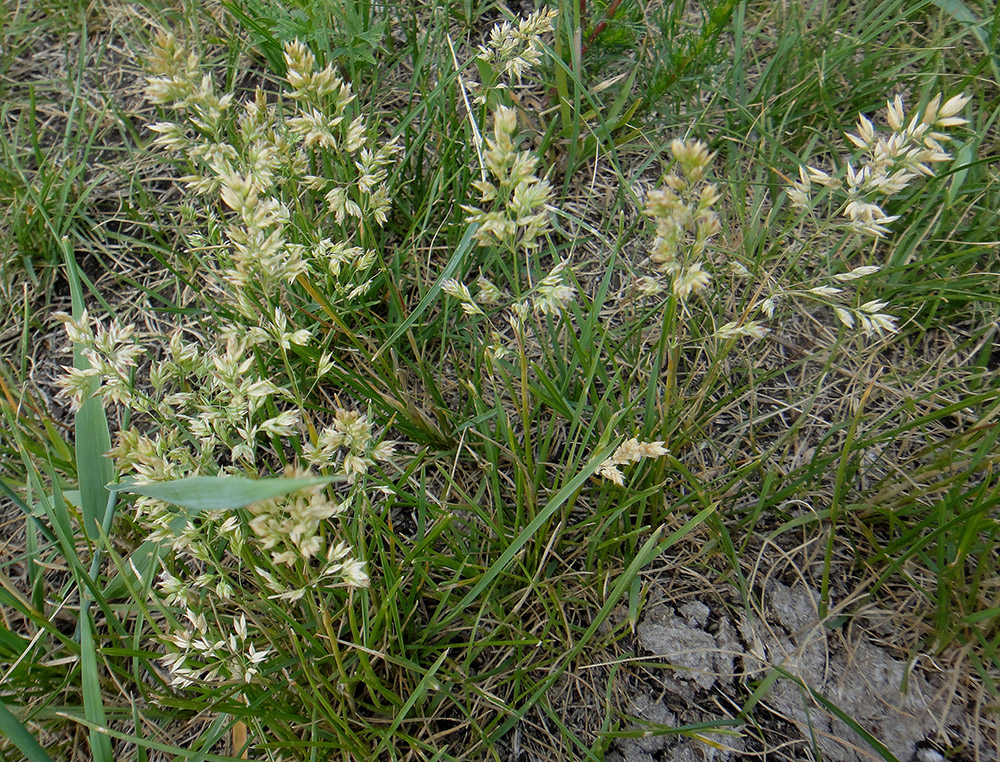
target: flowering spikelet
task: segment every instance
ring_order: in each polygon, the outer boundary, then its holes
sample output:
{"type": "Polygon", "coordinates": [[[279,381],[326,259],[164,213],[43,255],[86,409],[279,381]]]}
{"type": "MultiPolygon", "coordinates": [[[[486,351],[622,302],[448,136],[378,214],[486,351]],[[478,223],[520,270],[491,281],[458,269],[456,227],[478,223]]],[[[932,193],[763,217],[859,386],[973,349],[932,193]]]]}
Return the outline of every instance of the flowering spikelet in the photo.
{"type": "Polygon", "coordinates": [[[534,175],[539,160],[530,152],[517,150],[514,140],[517,124],[516,112],[511,108],[501,106],[495,111],[493,137],[487,140],[488,149],[484,156],[486,167],[495,182],[484,179],[474,182],[483,203],[492,205],[492,211],[485,211],[477,207],[462,206],[469,213],[468,222],[478,224],[476,239],[481,246],[499,244],[510,249],[532,250],[538,246],[538,238],[550,230],[547,208],[552,196],[552,188],[548,181],[534,175]]]}
{"type": "Polygon", "coordinates": [[[179,687],[210,685],[237,685],[237,693],[246,703],[250,701],[241,687],[256,681],[271,651],[259,648],[251,641],[245,614],[231,618],[227,624],[217,621],[210,625],[204,614],[188,608],[184,613],[189,625],[182,629],[174,629],[163,639],[168,651],[160,660],[171,674],[170,684],[179,687]]]}
{"type": "Polygon", "coordinates": [[[539,282],[532,300],[533,309],[538,313],[550,315],[557,315],[569,304],[575,293],[575,287],[570,284],[566,283],[566,273],[569,268],[569,261],[563,260],[558,263],[548,275],[539,282]]]}
{"type": "Polygon", "coordinates": [[[854,309],[843,307],[836,307],[835,312],[840,322],[848,328],[853,328],[857,324],[866,336],[891,334],[898,333],[897,318],[889,314],[881,312],[888,304],[879,300],[871,300],[854,309]]]}
{"type": "Polygon", "coordinates": [[[293,90],[288,93],[290,98],[317,102],[324,96],[333,94],[340,112],[354,97],[349,87],[336,74],[332,66],[328,65],[321,70],[317,70],[315,57],[306,45],[298,40],[285,43],[283,54],[286,67],[286,77],[293,90]]]}
{"type": "Polygon", "coordinates": [[[740,337],[747,337],[755,339],[761,339],[766,335],[767,330],[763,325],[756,321],[751,321],[741,324],[734,322],[729,322],[721,326],[717,329],[716,334],[719,338],[726,339],[732,339],[740,337]]]}
{"type": "Polygon", "coordinates": [[[273,563],[291,566],[302,561],[307,561],[325,550],[326,540],[322,528],[325,521],[346,511],[346,503],[329,500],[321,490],[309,493],[299,493],[290,497],[254,503],[247,507],[252,516],[250,527],[259,539],[262,547],[271,552],[273,563]]]}
{"type": "Polygon", "coordinates": [[[65,367],[65,374],[56,382],[60,389],[57,396],[67,399],[74,410],[78,410],[86,399],[95,394],[100,394],[105,400],[120,403],[130,403],[133,397],[130,376],[137,363],[137,358],[146,351],[134,338],[135,326],[122,326],[117,320],[111,320],[107,325],[91,320],[87,311],[83,311],[79,319],[75,320],[66,313],[57,313],[53,316],[64,324],[69,340],[78,346],[89,367],[85,368],[65,367]]]}
{"type": "Polygon", "coordinates": [[[367,473],[370,466],[377,462],[388,462],[392,457],[396,443],[391,440],[384,440],[376,444],[373,437],[372,422],[368,416],[357,411],[336,409],[333,424],[323,429],[312,443],[307,443],[303,449],[303,454],[310,463],[319,468],[335,467],[340,460],[340,470],[346,475],[349,482],[353,483],[359,475],[367,473]]]}
{"type": "Polygon", "coordinates": [[[552,31],[552,23],[559,13],[556,9],[539,9],[525,18],[519,20],[515,27],[509,20],[492,27],[488,44],[480,46],[477,58],[490,66],[494,72],[502,72],[506,77],[520,81],[523,75],[530,69],[538,65],[542,57],[541,36],[552,31]]]}
{"type": "MultiPolygon", "coordinates": [[[[721,230],[718,215],[713,209],[720,197],[717,185],[703,181],[714,155],[709,153],[706,144],[698,140],[688,141],[673,140],[670,148],[681,170],[680,174],[673,173],[664,177],[664,187],[650,191],[644,212],[656,222],[656,236],[650,250],[650,258],[659,272],[672,278],[672,288],[676,296],[682,300],[705,289],[712,278],[702,265],[709,241],[721,230]]],[[[655,280],[645,278],[638,284],[641,291],[648,294],[656,293],[660,287],[655,280]]]]}
{"type": "MultiPolygon", "coordinates": [[[[849,329],[858,328],[866,337],[879,336],[898,333],[897,318],[881,311],[889,305],[882,300],[870,300],[856,307],[845,303],[849,288],[854,282],[879,272],[881,267],[867,264],[833,276],[830,282],[838,285],[801,286],[796,288],[776,287],[769,296],[759,304],[760,311],[770,319],[774,316],[778,304],[791,299],[807,300],[820,303],[832,309],[839,322],[849,329]]],[[[733,332],[731,323],[717,330],[717,335],[728,339],[733,332]]],[[[760,325],[752,320],[740,329],[746,335],[755,335],[748,328],[760,325]]]]}
{"type": "Polygon", "coordinates": [[[942,103],[942,95],[935,96],[923,111],[906,120],[901,95],[887,102],[887,121],[891,132],[881,135],[867,117],[859,115],[856,133],[847,133],[849,142],[863,152],[860,167],[856,169],[851,163],[847,163],[844,181],[811,166],[800,166],[798,180],[794,182],[788,192],[789,200],[798,209],[810,209],[813,205],[811,191],[814,184],[832,189],[837,195],[846,197],[841,213],[850,229],[867,237],[882,238],[890,231],[888,225],[899,217],[887,214],[882,205],[886,199],[901,192],[920,176],[934,176],[933,164],[949,161],[951,157],[942,144],[952,138],[942,130],[966,124],[967,120],[957,115],[970,100],[969,96],[957,95],[942,103]]]}
{"type": "Polygon", "coordinates": [[[148,71],[154,75],[147,81],[146,96],[149,101],[156,104],[183,103],[197,91],[201,80],[200,61],[196,54],[183,48],[172,34],[158,34],[154,39],[154,43],[146,63],[148,71]]]}
{"type": "Polygon", "coordinates": [[[478,305],[471,295],[468,287],[455,279],[449,278],[442,283],[442,289],[445,293],[459,301],[463,312],[467,315],[474,315],[483,314],[482,310],[478,305]]]}
{"type": "MultiPolygon", "coordinates": [[[[333,276],[332,290],[349,302],[365,292],[376,257],[351,259],[352,268],[330,268],[326,254],[333,247],[316,244],[301,233],[310,225],[290,227],[291,207],[302,211],[302,191],[318,193],[327,203],[307,205],[344,227],[345,239],[354,236],[360,225],[381,226],[387,221],[392,199],[385,182],[399,147],[393,142],[376,144],[363,117],[347,113],[355,98],[350,86],[338,77],[331,65],[320,68],[312,51],[299,40],[284,45],[287,85],[283,99],[272,103],[260,89],[224,122],[233,96],[216,97],[210,76],[201,74],[199,59],[170,36],[158,37],[149,59],[148,99],[181,112],[180,120],[153,123],[154,145],[188,159],[193,171],[181,179],[189,192],[204,197],[217,197],[226,209],[222,223],[227,256],[221,258],[219,297],[234,302],[249,320],[259,313],[258,302],[251,296],[258,291],[270,298],[308,272],[333,276]],[[315,167],[326,167],[322,173],[310,174],[315,167]]],[[[325,220],[309,220],[317,229],[325,220]]]]}
{"type": "Polygon", "coordinates": [[[618,467],[637,462],[645,458],[653,458],[665,455],[669,452],[662,441],[642,442],[635,438],[630,438],[617,447],[612,455],[601,464],[597,471],[597,475],[611,481],[620,486],[624,486],[624,475],[618,467]]]}
{"type": "Polygon", "coordinates": [[[497,304],[502,298],[502,294],[500,290],[494,283],[481,274],[476,281],[478,289],[477,301],[484,304],[491,305],[497,304]]]}
{"type": "Polygon", "coordinates": [[[176,178],[186,197],[180,207],[193,267],[184,262],[194,298],[184,297],[185,315],[204,314],[152,343],[130,325],[59,315],[90,367],[71,371],[62,386],[74,405],[95,394],[126,406],[134,427],[121,430],[109,455],[121,475],[143,485],[198,476],[268,479],[283,462],[287,479],[313,476],[295,463],[301,459],[325,474],[322,485],[233,509],[189,511],[144,495],[134,499],[134,523],[163,551],[156,554],[157,569],[135,571],[140,580],[156,574],[149,592],[162,610],[164,661],[171,685],[251,701],[284,666],[268,664],[270,653],[283,651],[282,631],[290,620],[306,621],[320,602],[326,615],[351,604],[351,590],[369,585],[367,566],[346,540],[339,516],[368,501],[374,465],[394,458],[394,443],[380,438],[381,429],[364,413],[339,408],[327,415],[310,394],[342,361],[327,328],[302,298],[305,290],[330,309],[360,297],[376,282],[380,241],[376,228],[386,222],[392,196],[387,185],[398,146],[376,140],[378,132],[357,110],[352,89],[299,40],[285,44],[286,81],[235,104],[232,94],[219,94],[198,57],[171,36],[159,36],[148,59],[147,98],[170,115],[149,126],[154,145],[170,155],[170,165],[186,167],[176,178]]]}

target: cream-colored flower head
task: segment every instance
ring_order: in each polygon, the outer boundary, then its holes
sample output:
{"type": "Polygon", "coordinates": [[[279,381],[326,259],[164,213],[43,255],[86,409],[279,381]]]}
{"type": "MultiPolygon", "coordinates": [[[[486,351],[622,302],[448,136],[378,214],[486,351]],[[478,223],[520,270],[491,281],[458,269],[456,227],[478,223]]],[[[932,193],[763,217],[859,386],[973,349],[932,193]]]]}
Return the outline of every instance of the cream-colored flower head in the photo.
{"type": "Polygon", "coordinates": [[[550,315],[556,315],[566,308],[572,300],[576,290],[574,286],[567,282],[566,275],[569,270],[569,263],[566,259],[558,263],[547,276],[540,281],[532,300],[533,309],[538,313],[550,315]]]}
{"type": "Polygon", "coordinates": [[[297,39],[285,44],[283,53],[286,66],[286,78],[293,89],[287,95],[294,99],[318,103],[326,96],[333,94],[338,112],[342,112],[344,107],[354,98],[350,87],[343,82],[330,64],[318,70],[315,56],[305,44],[297,39]]]}
{"type": "Polygon", "coordinates": [[[669,450],[665,448],[663,441],[642,442],[636,438],[630,438],[621,443],[610,457],[603,462],[597,471],[597,475],[615,483],[619,486],[624,486],[624,475],[618,467],[640,461],[646,458],[655,458],[668,454],[669,450]]]}
{"type": "Polygon", "coordinates": [[[482,179],[472,184],[479,191],[482,204],[492,204],[491,212],[472,206],[462,206],[469,214],[467,220],[478,225],[476,233],[477,242],[482,246],[498,244],[511,249],[531,250],[538,246],[538,239],[550,230],[548,207],[554,192],[547,179],[537,177],[535,173],[538,163],[537,157],[527,151],[518,151],[514,141],[517,128],[517,115],[514,109],[502,106],[494,112],[494,128],[492,137],[487,140],[488,149],[484,155],[485,166],[494,180],[482,179]]]}
{"type": "Polygon", "coordinates": [[[488,43],[479,47],[478,59],[488,64],[496,72],[502,72],[507,78],[520,81],[525,73],[539,64],[543,53],[542,36],[552,31],[552,23],[559,13],[556,9],[539,9],[525,18],[519,20],[516,26],[508,20],[493,27],[488,43]]]}
{"type": "MultiPolygon", "coordinates": [[[[663,187],[649,191],[644,212],[656,223],[656,234],[649,251],[650,259],[660,273],[672,277],[672,290],[680,300],[705,290],[712,276],[702,266],[709,243],[721,231],[721,224],[714,208],[720,199],[718,185],[704,181],[714,156],[704,142],[696,140],[673,140],[670,147],[681,173],[669,173],[663,180],[663,187]]],[[[648,279],[639,284],[640,292],[653,294],[654,286],[648,279]]]]}
{"type": "Polygon", "coordinates": [[[967,120],[957,115],[970,100],[969,96],[957,95],[942,103],[942,95],[935,96],[921,113],[916,113],[907,120],[901,95],[887,101],[886,120],[891,131],[885,134],[878,131],[872,121],[860,114],[855,132],[846,135],[849,142],[862,152],[859,168],[849,161],[846,166],[846,176],[843,181],[811,166],[799,167],[799,180],[794,181],[788,191],[789,198],[794,207],[801,210],[811,210],[815,203],[811,193],[813,184],[832,189],[836,196],[847,197],[840,212],[847,221],[847,227],[866,237],[883,238],[890,232],[890,224],[899,217],[887,214],[882,207],[886,199],[903,191],[920,176],[934,176],[934,165],[952,159],[943,146],[951,137],[942,130],[965,125],[967,120]]]}

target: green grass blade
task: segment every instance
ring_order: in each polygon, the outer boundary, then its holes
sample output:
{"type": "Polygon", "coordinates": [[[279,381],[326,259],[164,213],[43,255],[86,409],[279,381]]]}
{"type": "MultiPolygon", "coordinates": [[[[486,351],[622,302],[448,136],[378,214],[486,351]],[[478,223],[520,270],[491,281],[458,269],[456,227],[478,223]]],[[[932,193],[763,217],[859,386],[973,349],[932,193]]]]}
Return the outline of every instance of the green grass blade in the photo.
{"type": "Polygon", "coordinates": [[[856,733],[864,739],[877,754],[887,762],[900,762],[889,750],[889,749],[845,712],[821,694],[814,690],[797,678],[779,667],[774,667],[775,670],[798,684],[818,703],[847,725],[856,733]]]}
{"type": "MultiPolygon", "coordinates": [[[[113,464],[105,455],[111,448],[110,433],[102,399],[98,397],[91,397],[84,402],[75,417],[75,451],[80,490],[84,534],[91,539],[98,537],[98,529],[105,521],[110,495],[105,485],[114,479],[113,464]]],[[[64,237],[61,242],[64,262],[71,292],[74,318],[79,318],[85,310],[78,268],[70,241],[64,237]]],[[[80,346],[74,346],[74,368],[85,370],[91,365],[83,355],[80,346]]]]}
{"type": "Polygon", "coordinates": [[[178,480],[139,485],[127,480],[107,485],[114,491],[127,492],[157,499],[193,511],[239,509],[252,503],[286,495],[306,488],[344,480],[343,476],[297,478],[279,478],[255,480],[238,477],[195,476],[178,480]]]}
{"type": "Polygon", "coordinates": [[[106,600],[113,600],[131,596],[127,581],[131,583],[136,587],[143,587],[149,576],[158,570],[158,563],[164,552],[163,543],[153,542],[147,540],[132,552],[127,562],[115,575],[103,590],[102,594],[106,600]]]}
{"type": "MultiPolygon", "coordinates": [[[[662,526],[657,528],[638,551],[623,573],[617,579],[600,610],[596,613],[587,629],[578,639],[573,648],[562,657],[561,664],[564,668],[581,653],[621,599],[641,570],[672,546],[683,539],[692,531],[706,520],[718,508],[716,503],[703,509],[665,539],[660,540],[663,530],[662,526]]],[[[548,677],[541,681],[532,695],[522,706],[520,710],[506,721],[493,735],[494,739],[498,739],[511,729],[551,686],[562,673],[562,669],[553,668],[548,677]]]]}
{"type": "Polygon", "coordinates": [[[255,40],[261,53],[267,60],[273,72],[280,76],[284,76],[286,72],[286,67],[282,52],[282,47],[280,43],[271,33],[261,20],[254,19],[235,2],[228,2],[224,0],[222,4],[240,23],[248,29],[255,40]]]}
{"type": "Polygon", "coordinates": [[[434,676],[450,654],[450,650],[446,649],[427,670],[416,687],[411,693],[403,706],[397,713],[390,727],[383,737],[379,745],[371,755],[374,759],[378,757],[390,737],[396,732],[400,724],[404,721],[415,704],[424,697],[428,690],[432,688],[434,681],[434,676]]]}
{"type": "Polygon", "coordinates": [[[110,494],[105,485],[114,479],[113,463],[105,455],[111,448],[110,434],[102,399],[93,396],[82,405],[76,416],[75,426],[76,434],[76,459],[80,490],[80,502],[84,531],[88,538],[93,539],[98,536],[99,527],[105,523],[110,494]]]}
{"type": "Polygon", "coordinates": [[[440,623],[446,624],[461,614],[472,601],[503,572],[521,549],[549,519],[587,480],[601,465],[615,449],[617,443],[601,451],[588,462],[584,468],[555,494],[538,514],[517,536],[474,586],[440,623]]]}
{"type": "Polygon", "coordinates": [[[60,712],[59,715],[91,730],[98,730],[108,738],[124,741],[146,749],[166,753],[177,759],[190,760],[194,762],[244,762],[245,758],[216,754],[189,748],[182,748],[117,731],[112,728],[106,728],[86,718],[70,712],[60,712]]]}
{"type": "Polygon", "coordinates": [[[95,762],[113,762],[113,758],[110,739],[103,731],[106,722],[97,661],[96,646],[94,641],[93,624],[89,615],[82,617],[80,622],[81,632],[80,656],[81,660],[83,697],[85,717],[93,724],[90,731],[90,740],[91,752],[95,762]]]}
{"type": "Polygon", "coordinates": [[[971,29],[974,34],[982,45],[984,50],[988,55],[991,51],[989,44],[989,36],[983,27],[983,23],[969,7],[961,0],[931,0],[932,4],[936,6],[942,11],[950,16],[957,22],[971,29]]]}
{"type": "Polygon", "coordinates": [[[399,325],[372,358],[372,363],[385,351],[393,345],[397,339],[405,333],[433,303],[441,289],[443,282],[454,275],[464,260],[466,255],[473,245],[475,233],[479,226],[475,224],[471,224],[460,241],[452,257],[433,284],[414,309],[412,313],[399,325]]]}
{"type": "Polygon", "coordinates": [[[781,673],[775,669],[771,669],[764,678],[757,686],[741,710],[736,719],[743,720],[750,716],[752,711],[760,701],[764,699],[777,680],[781,677],[781,673]]]}
{"type": "Polygon", "coordinates": [[[0,699],[0,734],[9,739],[25,756],[28,762],[53,762],[51,758],[38,743],[28,730],[22,725],[4,703],[0,699]]]}

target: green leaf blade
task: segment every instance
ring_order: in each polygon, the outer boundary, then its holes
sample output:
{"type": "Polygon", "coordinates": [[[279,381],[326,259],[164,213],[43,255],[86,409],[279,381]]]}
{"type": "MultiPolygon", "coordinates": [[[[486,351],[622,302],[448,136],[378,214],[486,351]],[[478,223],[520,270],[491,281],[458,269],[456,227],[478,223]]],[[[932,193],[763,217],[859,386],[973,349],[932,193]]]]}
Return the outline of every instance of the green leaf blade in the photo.
{"type": "Polygon", "coordinates": [[[108,488],[118,492],[127,492],[160,500],[196,512],[208,510],[230,510],[244,507],[252,503],[283,496],[309,487],[323,485],[342,480],[343,476],[268,479],[256,480],[239,477],[196,476],[177,480],[144,484],[136,484],[127,480],[114,484],[109,484],[108,488]]]}
{"type": "Polygon", "coordinates": [[[0,734],[9,739],[25,756],[28,762],[53,762],[52,758],[44,750],[33,736],[0,699],[0,734]]]}

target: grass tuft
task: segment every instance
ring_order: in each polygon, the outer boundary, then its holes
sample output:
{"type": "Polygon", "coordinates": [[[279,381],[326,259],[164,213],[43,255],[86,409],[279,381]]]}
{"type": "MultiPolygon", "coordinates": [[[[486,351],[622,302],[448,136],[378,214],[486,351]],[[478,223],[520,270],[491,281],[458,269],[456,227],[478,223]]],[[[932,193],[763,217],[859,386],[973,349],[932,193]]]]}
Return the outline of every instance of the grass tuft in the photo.
{"type": "Polygon", "coordinates": [[[899,691],[946,663],[933,740],[945,756],[988,755],[1000,672],[997,325],[1000,285],[997,239],[997,11],[984,2],[709,4],[555,1],[518,16],[499,3],[271,2],[87,4],[0,2],[0,527],[0,758],[37,760],[612,759],[617,754],[762,754],[785,760],[829,752],[836,726],[870,756],[891,760],[903,741],[789,655],[791,646],[880,654],[899,691]],[[648,632],[666,622],[700,645],[683,653],[652,653],[648,632]],[[776,599],[811,605],[797,632],[776,599]]]}

